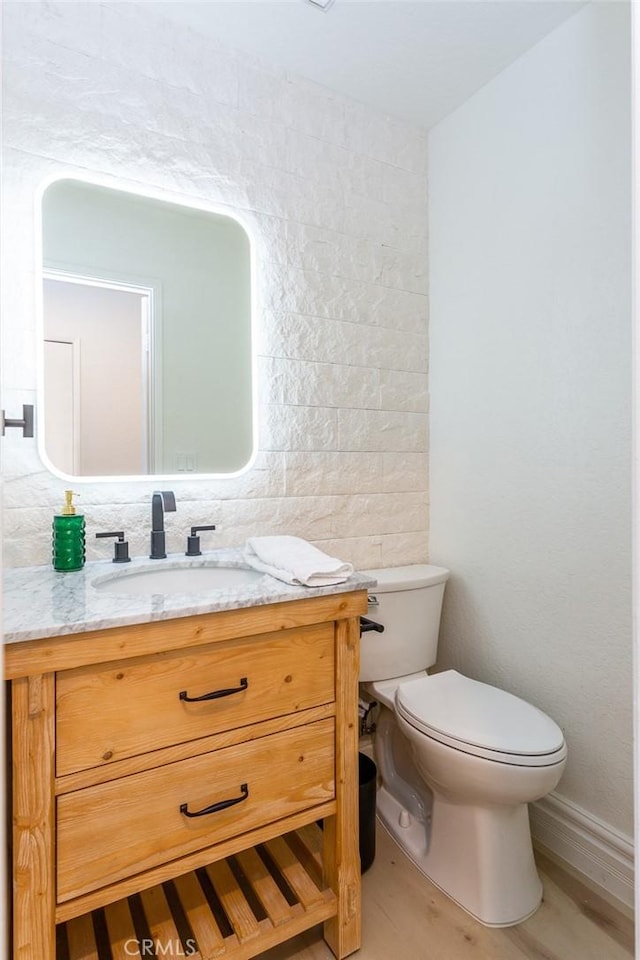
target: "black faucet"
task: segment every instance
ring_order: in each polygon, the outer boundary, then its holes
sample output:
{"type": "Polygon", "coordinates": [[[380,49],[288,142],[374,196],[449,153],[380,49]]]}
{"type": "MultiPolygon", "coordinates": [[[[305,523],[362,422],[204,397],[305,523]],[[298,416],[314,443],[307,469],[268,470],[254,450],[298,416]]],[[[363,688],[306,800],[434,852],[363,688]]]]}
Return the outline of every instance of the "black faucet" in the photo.
{"type": "Polygon", "coordinates": [[[164,520],[164,511],[175,512],[176,508],[175,496],[172,491],[155,491],[152,496],[152,514],[151,547],[150,559],[161,559],[166,558],[164,520]]]}

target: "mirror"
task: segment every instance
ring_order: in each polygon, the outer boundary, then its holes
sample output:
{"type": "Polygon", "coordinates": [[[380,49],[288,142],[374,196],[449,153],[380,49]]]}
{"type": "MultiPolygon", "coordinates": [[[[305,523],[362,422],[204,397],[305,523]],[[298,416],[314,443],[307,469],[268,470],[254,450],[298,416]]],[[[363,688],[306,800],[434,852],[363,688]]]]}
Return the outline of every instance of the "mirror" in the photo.
{"type": "Polygon", "coordinates": [[[42,451],[54,469],[67,476],[90,478],[161,475],[231,475],[246,469],[254,456],[255,442],[252,325],[252,251],[245,225],[228,215],[145,196],[81,180],[63,179],[51,183],[42,195],[42,378],[44,414],[40,422],[42,451]]]}

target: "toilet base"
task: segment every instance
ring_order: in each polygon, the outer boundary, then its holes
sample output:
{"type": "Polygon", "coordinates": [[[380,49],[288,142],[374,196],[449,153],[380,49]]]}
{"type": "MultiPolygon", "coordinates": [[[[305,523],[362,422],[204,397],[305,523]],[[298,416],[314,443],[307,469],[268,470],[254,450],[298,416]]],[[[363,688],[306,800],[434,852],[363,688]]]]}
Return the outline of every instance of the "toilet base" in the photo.
{"type": "Polygon", "coordinates": [[[542,898],[542,887],[533,858],[527,805],[482,808],[450,803],[434,796],[430,817],[426,823],[410,815],[382,784],[377,795],[378,818],[409,858],[426,877],[475,919],[489,927],[511,926],[523,922],[537,910],[542,898]]]}

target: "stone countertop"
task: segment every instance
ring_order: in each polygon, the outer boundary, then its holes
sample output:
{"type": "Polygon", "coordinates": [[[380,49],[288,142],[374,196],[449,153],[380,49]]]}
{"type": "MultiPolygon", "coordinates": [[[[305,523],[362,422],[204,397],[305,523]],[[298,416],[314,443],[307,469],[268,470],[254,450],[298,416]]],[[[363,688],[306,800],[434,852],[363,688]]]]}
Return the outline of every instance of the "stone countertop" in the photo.
{"type": "Polygon", "coordinates": [[[367,589],[377,582],[368,575],[355,573],[341,584],[318,587],[294,586],[264,574],[253,585],[219,588],[200,593],[187,593],[122,595],[108,592],[103,581],[121,578],[138,571],[191,567],[219,566],[249,569],[244,561],[241,547],[205,551],[199,558],[188,558],[180,554],[168,555],[165,560],[152,561],[147,558],[134,558],[130,563],[119,565],[107,560],[87,563],[81,571],[56,572],[49,565],[8,569],[3,573],[3,623],[5,644],[108,628],[302,599],[367,589]],[[100,590],[93,584],[103,582],[100,590]]]}

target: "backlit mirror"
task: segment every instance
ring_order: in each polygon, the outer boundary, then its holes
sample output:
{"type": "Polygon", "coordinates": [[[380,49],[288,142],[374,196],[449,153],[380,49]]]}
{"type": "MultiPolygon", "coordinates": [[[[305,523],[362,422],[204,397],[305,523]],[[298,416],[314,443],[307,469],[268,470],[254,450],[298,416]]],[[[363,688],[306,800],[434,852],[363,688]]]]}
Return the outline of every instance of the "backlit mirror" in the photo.
{"type": "Polygon", "coordinates": [[[55,469],[70,476],[91,477],[202,474],[226,475],[240,472],[251,460],[255,446],[252,335],[252,273],[250,240],[244,226],[233,217],[79,180],[64,179],[49,184],[42,198],[42,328],[44,416],[42,420],[44,454],[55,469]]]}

